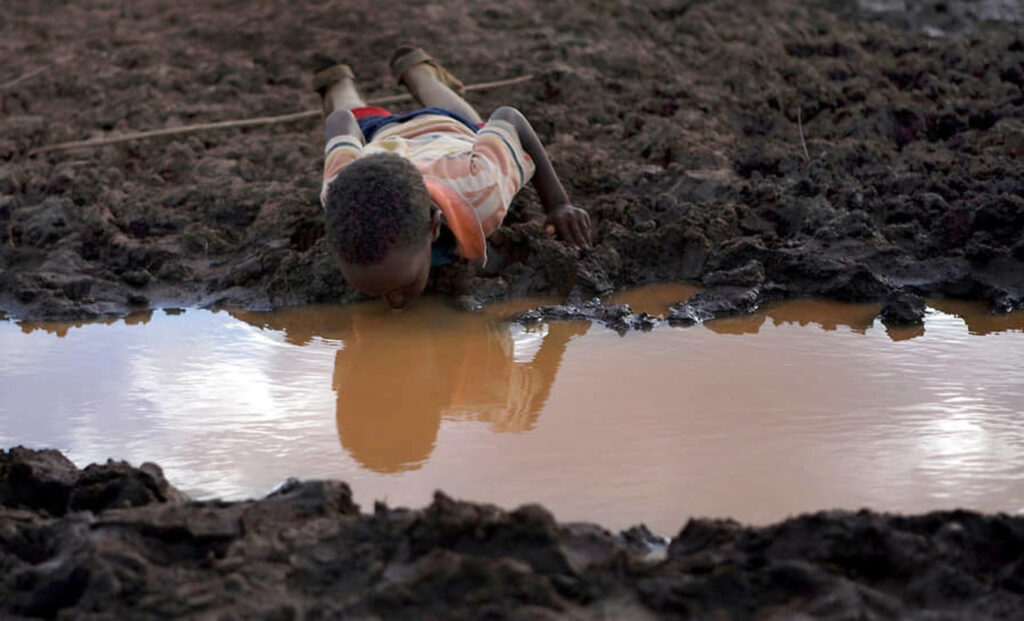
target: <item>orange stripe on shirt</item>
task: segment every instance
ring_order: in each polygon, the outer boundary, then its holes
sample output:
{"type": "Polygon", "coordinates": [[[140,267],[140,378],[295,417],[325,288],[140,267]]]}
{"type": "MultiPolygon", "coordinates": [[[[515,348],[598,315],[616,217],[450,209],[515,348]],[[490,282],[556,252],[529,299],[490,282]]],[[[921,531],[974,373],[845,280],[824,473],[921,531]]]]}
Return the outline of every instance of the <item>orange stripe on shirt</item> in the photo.
{"type": "Polygon", "coordinates": [[[462,196],[439,180],[431,177],[423,177],[431,197],[444,213],[447,223],[457,240],[459,254],[468,260],[481,259],[481,264],[486,263],[486,244],[484,234],[481,228],[479,219],[471,207],[462,196]]]}

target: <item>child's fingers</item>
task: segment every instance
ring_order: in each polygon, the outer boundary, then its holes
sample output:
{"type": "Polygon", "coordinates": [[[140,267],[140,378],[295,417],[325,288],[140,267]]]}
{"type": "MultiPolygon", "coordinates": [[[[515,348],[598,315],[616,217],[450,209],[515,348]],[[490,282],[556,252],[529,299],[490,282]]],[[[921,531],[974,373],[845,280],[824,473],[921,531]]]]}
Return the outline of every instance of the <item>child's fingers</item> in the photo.
{"type": "Polygon", "coordinates": [[[575,248],[581,248],[577,235],[577,232],[574,227],[575,221],[571,218],[567,218],[560,223],[560,230],[562,238],[571,246],[575,248]]]}
{"type": "Polygon", "coordinates": [[[587,236],[584,232],[584,228],[580,220],[574,218],[571,222],[571,228],[573,233],[574,241],[577,247],[584,248],[590,248],[590,244],[587,236]]]}
{"type": "Polygon", "coordinates": [[[574,231],[572,227],[573,221],[567,218],[558,221],[557,223],[559,235],[563,240],[571,246],[575,247],[579,246],[576,239],[574,231]]]}
{"type": "Polygon", "coordinates": [[[594,234],[589,214],[584,211],[580,222],[580,227],[588,246],[589,247],[593,247],[594,241],[594,234]]]}
{"type": "Polygon", "coordinates": [[[546,225],[545,230],[546,234],[550,235],[554,234],[556,229],[554,224],[550,224],[546,225]]]}

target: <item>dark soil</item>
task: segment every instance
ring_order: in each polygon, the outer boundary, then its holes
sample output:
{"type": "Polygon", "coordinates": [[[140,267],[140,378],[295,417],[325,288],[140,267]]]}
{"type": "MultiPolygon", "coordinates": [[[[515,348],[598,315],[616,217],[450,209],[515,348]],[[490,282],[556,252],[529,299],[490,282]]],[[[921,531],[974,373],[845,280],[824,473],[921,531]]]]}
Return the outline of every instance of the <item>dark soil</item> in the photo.
{"type": "Polygon", "coordinates": [[[905,619],[1018,618],[1024,607],[1024,518],[956,511],[907,518],[868,512],[831,512],[800,516],[765,528],[748,528],[729,520],[691,519],[670,543],[639,526],[615,535],[591,523],[559,524],[539,505],[527,505],[512,511],[454,500],[438,492],[431,506],[415,511],[376,505],[372,514],[362,513],[344,482],[291,480],[264,500],[243,502],[189,502],[173,489],[153,463],[135,469],[120,461],[78,469],[58,452],[18,448],[0,452],[0,614],[5,617],[120,618],[161,617],[240,618],[492,618],[905,619]]]}
{"type": "MultiPolygon", "coordinates": [[[[986,299],[998,313],[1024,305],[1024,8],[1013,2],[593,0],[489,3],[391,2],[82,2],[7,0],[0,10],[0,317],[77,320],[157,307],[228,305],[255,308],[355,300],[327,253],[317,199],[322,147],[319,125],[313,121],[209,132],[29,158],[29,150],[53,143],[162,127],[289,113],[318,106],[306,83],[315,52],[339,53],[354,65],[369,98],[394,92],[385,58],[402,41],[419,41],[469,83],[533,72],[527,84],[471,96],[482,111],[515,104],[534,122],[576,204],[590,211],[599,240],[594,250],[577,252],[543,235],[536,195],[521,192],[483,270],[458,265],[436,273],[433,285],[467,308],[507,297],[554,294],[570,302],[530,317],[588,315],[624,329],[644,328],[652,318],[585,302],[634,284],[689,280],[706,286],[699,296],[673,307],[669,320],[683,324],[754,308],[764,300],[813,295],[845,300],[887,300],[887,321],[903,323],[919,319],[920,295],[986,299]]],[[[258,503],[186,502],[155,467],[114,463],[78,470],[58,453],[16,449],[0,453],[0,610],[4,615],[124,618],[183,615],[234,618],[404,617],[1015,618],[1024,608],[1024,519],[959,512],[903,517],[867,513],[816,513],[757,530],[728,521],[692,520],[669,545],[641,528],[615,535],[593,525],[559,524],[537,505],[507,511],[439,497],[422,511],[375,507],[373,515],[360,513],[343,482],[293,483],[258,503]]]]}
{"type": "Polygon", "coordinates": [[[889,299],[905,294],[987,299],[995,312],[1024,306],[1024,8],[1013,2],[675,1],[449,3],[283,3],[68,3],[51,0],[13,0],[0,6],[0,235],[0,308],[15,318],[79,319],[158,306],[229,305],[258,308],[355,299],[326,252],[317,200],[322,134],[316,121],[217,131],[28,158],[31,148],[64,141],[170,126],[288,113],[318,106],[306,83],[315,52],[341,54],[354,65],[369,98],[396,91],[385,66],[389,50],[406,39],[422,43],[469,83],[535,72],[527,84],[471,96],[485,114],[502,103],[520,107],[536,126],[573,198],[593,216],[599,244],[579,253],[543,235],[536,195],[524,190],[494,241],[493,262],[481,271],[460,265],[438,272],[434,285],[468,309],[500,298],[544,294],[579,303],[633,284],[686,280],[720,287],[716,309],[739,293],[735,313],[768,299],[814,295],[846,300],[889,299]]]}

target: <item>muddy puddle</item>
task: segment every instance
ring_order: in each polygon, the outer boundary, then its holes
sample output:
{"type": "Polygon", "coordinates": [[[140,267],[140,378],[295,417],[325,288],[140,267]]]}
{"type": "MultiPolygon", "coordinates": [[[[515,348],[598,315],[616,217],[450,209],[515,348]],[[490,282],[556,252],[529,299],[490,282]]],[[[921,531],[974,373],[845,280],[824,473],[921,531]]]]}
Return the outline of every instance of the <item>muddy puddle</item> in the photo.
{"type": "MultiPolygon", "coordinates": [[[[496,307],[481,315],[460,315],[438,299],[427,299],[405,313],[392,313],[377,303],[345,307],[320,306],[274,312],[159,311],[105,324],[0,324],[0,446],[58,447],[80,466],[110,458],[160,462],[172,484],[198,498],[262,496],[290,476],[347,480],[365,508],[375,499],[421,507],[438,487],[457,497],[511,506],[538,500],[563,520],[596,521],[614,529],[643,521],[657,532],[675,533],[688,516],[727,516],[758,525],[811,509],[842,508],[908,512],[957,507],[1024,513],[1024,314],[989,316],[980,304],[933,300],[923,328],[888,330],[875,320],[880,307],[805,300],[776,305],[748,317],[718,320],[690,328],[656,327],[652,333],[619,333],[583,323],[550,323],[526,329],[497,320],[522,308],[496,307]]],[[[693,290],[665,285],[621,295],[615,300],[655,314],[693,290]]]]}

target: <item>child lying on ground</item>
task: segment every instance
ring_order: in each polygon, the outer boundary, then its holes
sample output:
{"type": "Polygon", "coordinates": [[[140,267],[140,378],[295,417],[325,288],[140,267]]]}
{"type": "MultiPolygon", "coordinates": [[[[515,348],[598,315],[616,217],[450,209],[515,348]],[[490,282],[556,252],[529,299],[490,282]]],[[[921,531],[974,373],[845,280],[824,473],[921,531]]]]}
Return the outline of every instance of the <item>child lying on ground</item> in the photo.
{"type": "Polygon", "coordinates": [[[425,289],[430,267],[461,259],[486,261],[486,238],[500,225],[515,194],[531,177],[547,216],[546,226],[576,248],[591,247],[592,237],[588,213],[571,205],[538,137],[524,116],[513,107],[499,107],[484,125],[478,112],[463,99],[464,85],[421,48],[402,46],[391,55],[390,70],[424,108],[401,116],[365,104],[356,87],[351,67],[335,62],[314,73],[314,88],[322,95],[325,118],[325,162],[321,200],[325,213],[326,233],[347,283],[368,295],[384,297],[390,307],[399,310],[425,289]]]}

